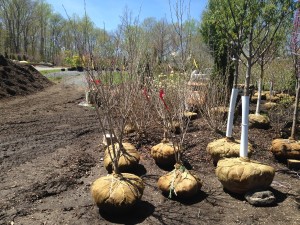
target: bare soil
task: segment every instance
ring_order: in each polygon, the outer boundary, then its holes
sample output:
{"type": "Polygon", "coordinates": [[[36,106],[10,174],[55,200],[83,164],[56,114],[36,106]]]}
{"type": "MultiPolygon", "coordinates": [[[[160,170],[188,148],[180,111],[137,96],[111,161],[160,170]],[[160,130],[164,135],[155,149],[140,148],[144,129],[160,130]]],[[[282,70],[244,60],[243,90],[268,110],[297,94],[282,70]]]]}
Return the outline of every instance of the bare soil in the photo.
{"type": "MultiPolygon", "coordinates": [[[[206,151],[207,143],[223,136],[211,131],[202,118],[194,120],[187,136],[185,157],[187,164],[203,181],[202,191],[194,198],[185,202],[169,199],[158,190],[156,183],[159,177],[167,172],[155,164],[150,155],[150,147],[160,142],[161,136],[160,132],[154,131],[150,133],[147,139],[137,140],[135,134],[127,138],[136,145],[142,156],[138,173],[143,179],[145,183],[145,190],[142,200],[130,214],[122,217],[101,215],[91,199],[90,190],[91,183],[98,178],[107,174],[102,162],[103,152],[102,138],[94,109],[77,105],[84,99],[84,90],[80,87],[63,81],[59,84],[48,87],[42,91],[31,95],[0,99],[0,224],[116,224],[230,224],[300,224],[300,213],[299,206],[296,201],[296,196],[300,194],[300,175],[287,169],[285,165],[276,161],[268,150],[272,140],[277,134],[273,127],[267,130],[251,129],[249,133],[249,140],[255,147],[253,158],[276,168],[276,175],[270,189],[278,199],[274,205],[267,207],[255,207],[246,202],[243,196],[233,195],[224,191],[214,172],[215,168],[206,151]]],[[[235,137],[239,139],[239,119],[235,127],[235,137]]]]}
{"type": "Polygon", "coordinates": [[[39,73],[33,66],[29,65],[23,65],[18,63],[14,63],[13,61],[7,59],[0,55],[0,99],[9,97],[14,96],[22,96],[34,93],[52,85],[50,81],[39,73]]]}

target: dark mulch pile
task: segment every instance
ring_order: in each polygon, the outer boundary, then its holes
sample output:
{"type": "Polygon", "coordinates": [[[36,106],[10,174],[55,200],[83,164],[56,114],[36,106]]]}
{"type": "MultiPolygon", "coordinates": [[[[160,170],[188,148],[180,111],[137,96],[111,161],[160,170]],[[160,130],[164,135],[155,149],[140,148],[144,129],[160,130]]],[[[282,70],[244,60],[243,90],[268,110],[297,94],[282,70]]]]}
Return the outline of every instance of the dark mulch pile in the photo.
{"type": "Polygon", "coordinates": [[[42,90],[48,86],[52,85],[52,82],[38,72],[35,68],[30,65],[23,65],[15,63],[1,55],[0,56],[0,99],[13,96],[18,96],[16,95],[22,96],[26,95],[42,90]]]}

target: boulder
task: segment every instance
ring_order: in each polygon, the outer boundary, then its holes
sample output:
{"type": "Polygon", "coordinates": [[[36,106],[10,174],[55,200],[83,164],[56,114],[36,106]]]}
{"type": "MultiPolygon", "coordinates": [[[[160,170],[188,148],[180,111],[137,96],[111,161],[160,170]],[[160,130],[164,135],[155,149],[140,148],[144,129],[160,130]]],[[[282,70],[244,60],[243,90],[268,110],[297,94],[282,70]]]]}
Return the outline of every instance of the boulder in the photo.
{"type": "Polygon", "coordinates": [[[284,160],[289,159],[300,159],[300,142],[295,140],[289,139],[274,139],[272,142],[271,151],[276,158],[284,160]]]}
{"type": "Polygon", "coordinates": [[[252,128],[268,129],[270,126],[270,121],[268,116],[260,114],[249,114],[249,127],[252,128]]]}
{"type": "Polygon", "coordinates": [[[267,189],[272,182],[275,174],[275,169],[272,167],[261,163],[256,161],[251,160],[248,158],[243,158],[235,158],[223,159],[218,162],[216,170],[216,174],[219,180],[222,184],[224,188],[230,192],[238,194],[244,194],[250,191],[256,190],[260,189],[263,190],[267,189]]]}
{"type": "MultiPolygon", "coordinates": [[[[213,160],[213,163],[216,165],[219,160],[223,158],[226,158],[239,157],[240,149],[240,140],[236,140],[228,138],[222,138],[209,143],[206,149],[208,153],[209,154],[210,154],[213,160]]],[[[248,155],[251,156],[253,151],[253,148],[251,144],[248,144],[248,155]]]]}

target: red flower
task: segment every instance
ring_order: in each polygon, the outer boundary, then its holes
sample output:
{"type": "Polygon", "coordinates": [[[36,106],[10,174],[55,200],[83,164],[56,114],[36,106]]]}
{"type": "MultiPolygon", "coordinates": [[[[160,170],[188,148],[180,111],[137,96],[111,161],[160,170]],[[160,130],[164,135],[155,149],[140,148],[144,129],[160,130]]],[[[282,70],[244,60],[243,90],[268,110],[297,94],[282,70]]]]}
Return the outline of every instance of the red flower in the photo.
{"type": "Polygon", "coordinates": [[[160,89],[159,94],[159,96],[163,103],[166,109],[169,110],[169,109],[163,97],[164,97],[165,94],[163,89],[160,89]]]}

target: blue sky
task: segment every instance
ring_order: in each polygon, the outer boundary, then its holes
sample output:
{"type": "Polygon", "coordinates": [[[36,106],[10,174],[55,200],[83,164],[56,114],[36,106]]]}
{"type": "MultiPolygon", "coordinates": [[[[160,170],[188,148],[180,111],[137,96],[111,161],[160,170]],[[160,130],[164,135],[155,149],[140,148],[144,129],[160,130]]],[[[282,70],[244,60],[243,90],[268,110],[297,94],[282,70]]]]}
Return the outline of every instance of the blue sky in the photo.
{"type": "MultiPolygon", "coordinates": [[[[96,26],[100,28],[104,28],[104,22],[106,30],[111,31],[117,29],[117,25],[120,24],[120,16],[122,16],[126,6],[132,13],[133,17],[139,16],[140,21],[148,17],[154,17],[160,19],[166,17],[169,22],[171,21],[170,13],[169,0],[86,0],[86,5],[87,13],[96,26]]],[[[84,0],[46,0],[49,4],[53,6],[53,10],[59,13],[66,18],[66,15],[62,5],[65,7],[69,15],[75,13],[80,16],[84,16],[84,0]]],[[[204,10],[208,0],[190,0],[190,11],[191,17],[197,19],[195,20],[200,20],[202,10],[204,10]]],[[[176,0],[170,0],[171,4],[175,4],[176,0]]],[[[185,0],[186,4],[189,0],[185,0]]]]}

